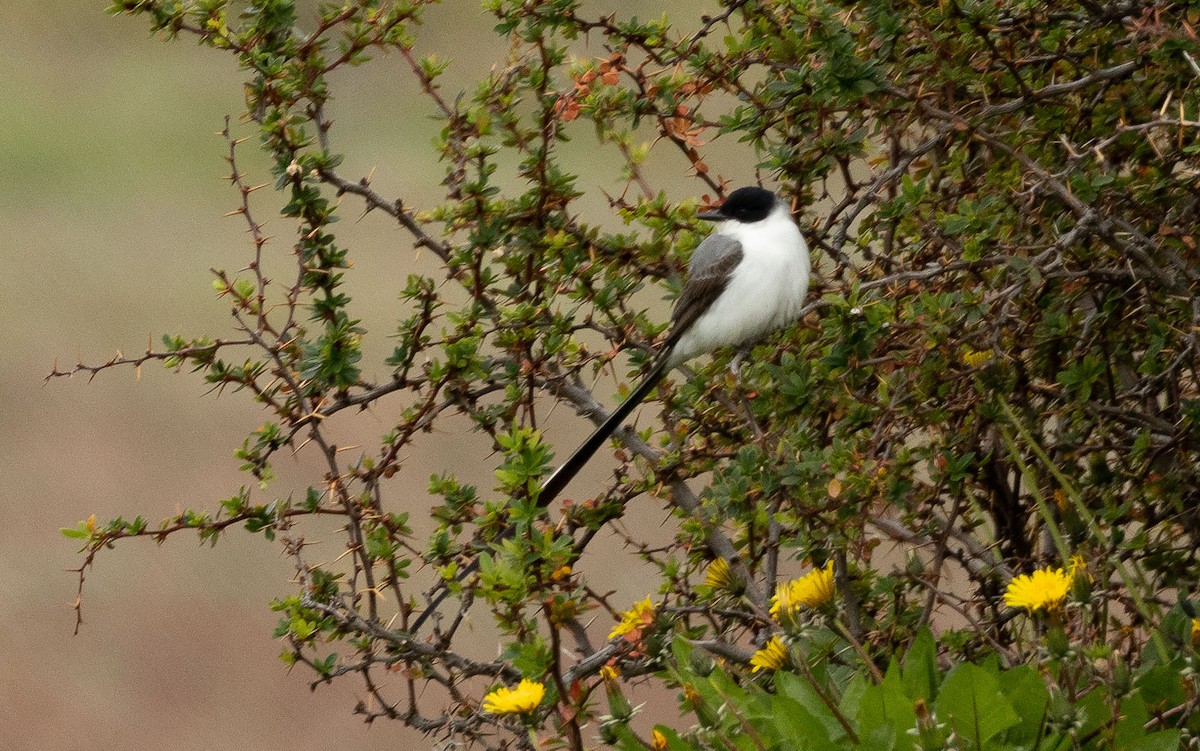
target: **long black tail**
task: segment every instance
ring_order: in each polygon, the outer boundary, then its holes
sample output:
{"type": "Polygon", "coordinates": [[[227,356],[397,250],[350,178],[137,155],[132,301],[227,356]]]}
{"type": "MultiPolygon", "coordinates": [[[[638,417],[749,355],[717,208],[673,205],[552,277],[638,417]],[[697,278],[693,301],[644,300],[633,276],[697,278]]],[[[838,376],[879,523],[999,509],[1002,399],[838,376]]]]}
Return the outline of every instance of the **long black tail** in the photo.
{"type": "MultiPolygon", "coordinates": [[[[653,366],[634,391],[594,431],[543,483],[538,498],[538,505],[546,508],[555,499],[596,452],[655,387],[668,370],[671,353],[669,345],[656,359],[653,366]]],[[[411,633],[417,633],[426,620],[432,615],[448,595],[449,589],[443,588],[434,597],[429,605],[410,626],[411,633]]],[[[460,571],[457,578],[460,582],[479,569],[479,559],[475,558],[460,571]]]]}
{"type": "Polygon", "coordinates": [[[566,461],[562,464],[544,481],[538,497],[539,506],[545,507],[551,503],[613,433],[656,386],[667,370],[667,357],[660,356],[639,385],[574,452],[566,461]]]}

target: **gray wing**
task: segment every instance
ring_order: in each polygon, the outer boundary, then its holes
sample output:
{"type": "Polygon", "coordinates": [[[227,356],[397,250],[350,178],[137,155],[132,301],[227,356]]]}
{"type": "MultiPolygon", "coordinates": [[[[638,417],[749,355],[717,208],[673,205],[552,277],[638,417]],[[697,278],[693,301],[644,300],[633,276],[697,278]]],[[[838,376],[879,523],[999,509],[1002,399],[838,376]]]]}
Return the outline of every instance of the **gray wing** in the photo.
{"type": "Polygon", "coordinates": [[[696,248],[689,263],[688,276],[680,297],[677,301],[672,316],[672,325],[666,341],[666,346],[672,346],[680,337],[726,288],[731,273],[742,260],[743,252],[741,243],[724,235],[713,234],[708,237],[696,248]]]}
{"type": "Polygon", "coordinates": [[[688,268],[689,279],[702,275],[711,266],[725,262],[728,256],[734,255],[739,261],[742,255],[742,247],[740,242],[725,235],[713,233],[706,237],[694,251],[691,257],[688,268]]]}

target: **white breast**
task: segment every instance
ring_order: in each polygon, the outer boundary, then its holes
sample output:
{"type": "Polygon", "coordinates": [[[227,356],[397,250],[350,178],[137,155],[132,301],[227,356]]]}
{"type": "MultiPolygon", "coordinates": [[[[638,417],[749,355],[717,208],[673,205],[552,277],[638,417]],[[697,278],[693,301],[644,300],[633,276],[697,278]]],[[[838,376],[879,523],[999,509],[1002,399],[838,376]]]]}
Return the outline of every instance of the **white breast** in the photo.
{"type": "Polygon", "coordinates": [[[752,224],[724,221],[717,231],[741,242],[743,259],[732,273],[726,289],[680,338],[672,354],[671,363],[673,367],[699,354],[723,347],[749,343],[792,322],[798,317],[809,284],[810,264],[808,247],[782,202],[766,219],[752,224]]]}

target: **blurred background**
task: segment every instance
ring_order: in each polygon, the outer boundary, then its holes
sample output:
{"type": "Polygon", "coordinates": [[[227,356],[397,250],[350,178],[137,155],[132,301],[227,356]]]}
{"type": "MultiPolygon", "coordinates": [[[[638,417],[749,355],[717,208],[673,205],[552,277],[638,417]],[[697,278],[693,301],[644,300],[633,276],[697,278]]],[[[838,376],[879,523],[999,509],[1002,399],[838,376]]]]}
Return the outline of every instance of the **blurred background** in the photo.
{"type": "MultiPolygon", "coordinates": [[[[106,0],[6,0],[0,35],[0,225],[4,235],[0,298],[6,337],[0,356],[0,472],[6,497],[0,507],[0,626],[7,635],[0,672],[0,716],[7,749],[143,748],[198,749],[378,749],[430,744],[393,722],[368,726],[350,712],[361,692],[351,679],[310,693],[308,671],[289,673],[277,657],[271,599],[293,593],[291,564],[275,545],[236,530],[211,550],[182,534],[161,545],[133,540],[99,556],[84,588],[83,629],[73,637],[79,546],[58,533],[85,518],[145,515],[152,524],[182,508],[212,509],[246,482],[232,452],[264,416],[242,394],[209,394],[198,377],[147,364],[138,376],[129,368],[44,382],[50,370],[158,347],[163,334],[228,336],[227,306],[212,295],[210,267],[242,268],[252,251],[241,217],[222,218],[239,204],[226,180],[228,144],[218,134],[231,114],[236,135],[254,135],[236,120],[243,107],[240,75],[231,56],[200,48],[187,36],[167,44],[149,33],[145,19],[105,15],[106,0]]],[[[342,172],[352,178],[374,171],[376,188],[426,207],[436,202],[442,172],[429,143],[438,130],[403,61],[395,55],[335,80],[335,147],[348,156],[342,172]]],[[[380,377],[395,319],[396,296],[408,272],[433,268],[390,221],[347,203],[338,240],[354,249],[348,289],[368,330],[364,374],[380,377]]],[[[507,51],[476,2],[452,2],[431,11],[416,48],[452,59],[446,89],[468,87],[507,51]]],[[[442,432],[424,443],[428,456],[413,456],[412,486],[416,516],[429,508],[422,493],[430,470],[473,465],[488,488],[487,444],[477,437],[442,432]]],[[[278,239],[272,248],[286,261],[292,227],[276,218],[277,198],[267,189],[255,194],[254,213],[278,239]]],[[[241,147],[239,165],[253,184],[270,181],[253,138],[241,147]]],[[[346,427],[371,442],[388,428],[387,416],[367,412],[346,427]]],[[[560,408],[558,441],[574,441],[586,428],[560,408]]],[[[611,158],[584,187],[619,190],[611,158]]],[[[611,567],[612,585],[633,580],[629,567],[611,567]]],[[[680,197],[701,193],[701,184],[680,179],[680,197]]],[[[630,3],[608,9],[626,14],[646,11],[630,3]]],[[[662,525],[667,515],[655,507],[648,520],[662,525]]],[[[581,138],[575,156],[594,158],[581,138]]],[[[596,190],[589,206],[608,211],[596,190]]],[[[305,477],[304,466],[279,471],[305,477]]]]}

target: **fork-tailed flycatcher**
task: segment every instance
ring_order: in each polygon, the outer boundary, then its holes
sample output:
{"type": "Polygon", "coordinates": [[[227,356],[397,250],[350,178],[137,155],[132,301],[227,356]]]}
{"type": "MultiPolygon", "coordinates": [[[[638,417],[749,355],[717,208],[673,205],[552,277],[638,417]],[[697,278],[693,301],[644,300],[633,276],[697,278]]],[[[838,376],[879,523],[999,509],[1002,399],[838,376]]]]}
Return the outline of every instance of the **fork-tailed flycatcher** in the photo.
{"type": "MultiPolygon", "coordinates": [[[[716,230],[696,247],[689,264],[687,279],[673,312],[671,326],[649,371],[638,386],[563,464],[544,481],[537,498],[539,506],[548,506],[625,419],[655,387],[667,371],[696,356],[721,347],[745,345],[797,319],[808,288],[810,272],[809,250],[785,202],[768,190],[746,186],[731,193],[721,206],[695,216],[718,224],[716,230]]],[[[414,634],[447,594],[444,589],[410,627],[414,634]]],[[[459,573],[460,580],[478,568],[478,557],[459,573]]]]}

